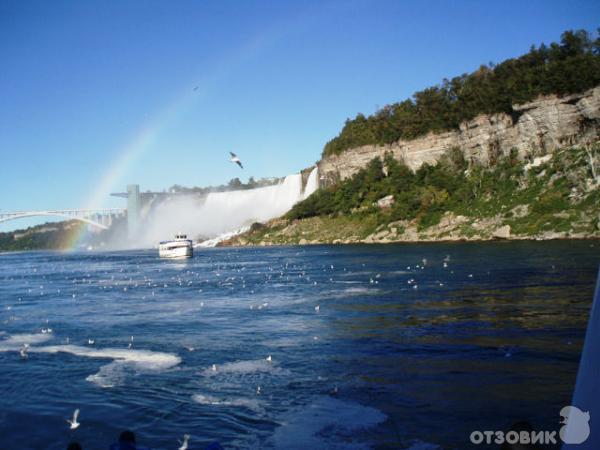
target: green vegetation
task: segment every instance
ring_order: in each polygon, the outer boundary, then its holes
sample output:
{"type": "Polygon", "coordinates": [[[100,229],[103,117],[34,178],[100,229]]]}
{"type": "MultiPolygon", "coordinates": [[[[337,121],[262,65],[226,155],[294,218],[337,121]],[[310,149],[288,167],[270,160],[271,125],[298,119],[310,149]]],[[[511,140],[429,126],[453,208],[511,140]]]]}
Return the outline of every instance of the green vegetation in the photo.
{"type": "Polygon", "coordinates": [[[238,177],[232,179],[226,184],[216,186],[198,187],[196,186],[191,188],[179,185],[174,185],[170,187],[168,191],[175,193],[197,194],[202,195],[214,192],[223,192],[235,190],[245,190],[274,185],[281,181],[281,179],[276,177],[268,178],[263,178],[256,180],[251,176],[246,183],[242,182],[238,177]]]}
{"type": "Polygon", "coordinates": [[[475,72],[459,76],[414,94],[413,98],[386,106],[369,117],[359,113],[353,120],[348,119],[339,135],[324,145],[323,156],[339,154],[348,149],[369,144],[386,144],[402,139],[412,139],[431,131],[436,132],[457,129],[460,123],[483,113],[509,113],[516,119],[518,115],[512,108],[512,104],[522,104],[542,95],[554,94],[561,95],[582,92],[600,84],[600,36],[593,40],[585,30],[563,32],[560,43],[553,43],[548,46],[542,44],[538,47],[533,46],[528,53],[520,57],[507,60],[497,65],[483,65],[475,72]]]}
{"type": "Polygon", "coordinates": [[[5,251],[17,251],[47,249],[53,249],[57,250],[66,248],[75,236],[81,232],[85,225],[77,221],[65,221],[63,222],[50,222],[23,230],[18,230],[11,232],[0,233],[0,250],[5,251]]]}
{"type": "Polygon", "coordinates": [[[468,165],[460,149],[452,149],[435,166],[424,164],[415,173],[388,153],[383,160],[375,159],[353,177],[326,189],[321,189],[292,208],[285,218],[293,220],[327,216],[331,218],[349,216],[375,222],[376,227],[400,221],[415,223],[419,232],[437,225],[446,213],[468,218],[470,223],[463,223],[460,234],[469,237],[477,233],[469,224],[494,220],[494,226],[510,225],[514,233],[526,236],[532,236],[545,231],[570,231],[592,233],[597,231],[600,200],[599,180],[594,178],[594,171],[598,172],[598,162],[589,158],[590,153],[600,154],[600,145],[586,150],[579,148],[568,148],[557,152],[547,161],[536,166],[528,166],[528,161],[520,161],[515,150],[501,157],[494,166],[468,165]],[[378,208],[377,200],[392,194],[396,202],[389,208],[378,208]]]}
{"type": "Polygon", "coordinates": [[[62,250],[69,249],[79,236],[85,237],[79,244],[84,247],[90,245],[96,247],[100,247],[115,237],[122,233],[126,225],[126,218],[116,218],[109,230],[97,231],[93,233],[86,233],[88,225],[76,220],[49,222],[24,229],[0,233],[0,251],[56,250],[62,250]]]}

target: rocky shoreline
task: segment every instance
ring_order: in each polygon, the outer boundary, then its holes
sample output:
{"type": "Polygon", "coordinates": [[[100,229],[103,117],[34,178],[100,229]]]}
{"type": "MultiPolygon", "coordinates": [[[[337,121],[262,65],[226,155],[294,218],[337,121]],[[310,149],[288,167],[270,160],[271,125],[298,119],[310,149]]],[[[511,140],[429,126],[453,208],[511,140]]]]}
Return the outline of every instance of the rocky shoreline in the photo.
{"type": "MultiPolygon", "coordinates": [[[[420,231],[416,221],[397,221],[378,226],[372,231],[368,230],[369,220],[365,220],[365,226],[361,227],[359,223],[361,218],[357,219],[320,217],[291,221],[283,219],[276,219],[247,232],[222,241],[218,246],[260,246],[283,245],[350,244],[376,244],[399,243],[480,241],[503,240],[544,240],[567,239],[600,239],[600,230],[589,231],[590,218],[584,218],[572,229],[563,231],[547,230],[532,234],[515,233],[514,227],[507,223],[505,218],[499,216],[481,219],[474,219],[446,212],[437,225],[420,231]]],[[[527,207],[520,207],[513,214],[517,217],[527,214],[527,207]]]]}

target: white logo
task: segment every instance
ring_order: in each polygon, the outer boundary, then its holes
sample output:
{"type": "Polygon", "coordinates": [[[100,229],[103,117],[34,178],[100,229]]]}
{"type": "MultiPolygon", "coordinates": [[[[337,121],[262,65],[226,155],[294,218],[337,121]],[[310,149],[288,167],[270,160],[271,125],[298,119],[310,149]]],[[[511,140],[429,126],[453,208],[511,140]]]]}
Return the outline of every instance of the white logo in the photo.
{"type": "Polygon", "coordinates": [[[589,412],[584,412],[574,406],[565,406],[560,410],[560,415],[563,419],[561,422],[564,426],[560,428],[559,435],[562,441],[567,444],[579,444],[584,442],[589,437],[590,431],[589,423],[590,417],[589,412]]]}
{"type": "MultiPolygon", "coordinates": [[[[470,442],[474,444],[502,444],[506,443],[511,445],[516,444],[557,444],[556,430],[551,431],[515,430],[511,430],[507,432],[490,430],[480,431],[473,431],[470,435],[470,442]]],[[[589,436],[590,432],[589,422],[591,413],[582,411],[574,406],[565,406],[560,410],[561,422],[562,426],[559,432],[560,439],[566,444],[580,444],[586,441],[589,436]]]]}

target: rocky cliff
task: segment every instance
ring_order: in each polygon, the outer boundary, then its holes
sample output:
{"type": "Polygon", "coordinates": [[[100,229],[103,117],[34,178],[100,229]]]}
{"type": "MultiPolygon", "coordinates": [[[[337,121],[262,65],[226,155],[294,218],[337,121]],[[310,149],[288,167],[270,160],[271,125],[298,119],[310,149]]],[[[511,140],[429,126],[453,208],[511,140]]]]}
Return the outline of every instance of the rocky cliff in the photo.
{"type": "Polygon", "coordinates": [[[531,154],[538,155],[550,153],[562,147],[596,141],[600,135],[600,85],[583,93],[561,97],[553,96],[542,97],[532,102],[520,105],[513,105],[513,115],[503,114],[481,115],[467,122],[463,122],[458,130],[435,134],[431,133],[413,140],[401,140],[389,145],[378,146],[370,145],[348,150],[338,155],[327,156],[318,163],[321,187],[329,185],[352,176],[374,158],[383,158],[386,152],[391,152],[397,159],[402,160],[412,169],[416,169],[424,163],[433,163],[442,155],[453,147],[461,148],[470,160],[488,164],[513,149],[517,149],[521,157],[531,154]]]}

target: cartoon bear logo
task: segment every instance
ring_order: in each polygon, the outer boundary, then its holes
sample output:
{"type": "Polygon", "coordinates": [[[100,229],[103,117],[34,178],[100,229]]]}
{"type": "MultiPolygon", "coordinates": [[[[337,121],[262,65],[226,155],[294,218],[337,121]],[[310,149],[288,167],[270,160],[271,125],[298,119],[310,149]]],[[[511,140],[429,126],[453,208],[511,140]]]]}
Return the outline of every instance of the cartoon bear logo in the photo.
{"type": "Polygon", "coordinates": [[[562,418],[561,422],[564,426],[560,428],[559,435],[562,441],[567,444],[581,444],[589,437],[590,431],[589,423],[590,417],[589,412],[584,412],[574,406],[566,406],[561,409],[559,414],[562,418]]]}

